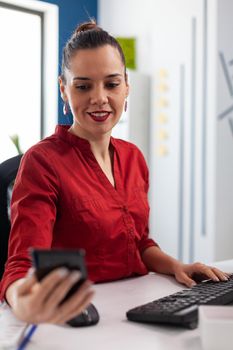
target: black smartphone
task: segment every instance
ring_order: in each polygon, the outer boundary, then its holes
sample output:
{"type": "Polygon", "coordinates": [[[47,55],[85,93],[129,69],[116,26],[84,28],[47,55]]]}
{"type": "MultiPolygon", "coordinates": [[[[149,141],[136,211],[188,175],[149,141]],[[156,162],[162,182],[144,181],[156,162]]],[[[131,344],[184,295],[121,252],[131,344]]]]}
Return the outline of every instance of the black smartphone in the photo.
{"type": "Polygon", "coordinates": [[[30,248],[29,251],[32,259],[32,263],[36,270],[36,276],[39,282],[49,273],[53,270],[60,267],[64,267],[71,271],[76,270],[80,271],[81,277],[79,281],[73,285],[61,303],[62,303],[75,293],[82,284],[87,278],[87,271],[85,263],[85,251],[80,249],[80,250],[53,249],[38,249],[30,248]]]}

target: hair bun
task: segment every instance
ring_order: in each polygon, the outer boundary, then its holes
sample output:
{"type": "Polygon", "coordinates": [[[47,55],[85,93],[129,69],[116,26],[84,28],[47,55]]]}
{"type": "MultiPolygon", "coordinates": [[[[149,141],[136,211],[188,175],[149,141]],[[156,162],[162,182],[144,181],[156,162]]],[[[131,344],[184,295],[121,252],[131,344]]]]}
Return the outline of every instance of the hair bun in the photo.
{"type": "Polygon", "coordinates": [[[101,31],[103,30],[97,25],[95,20],[91,20],[90,22],[85,22],[81,24],[76,28],[75,33],[75,34],[79,34],[78,33],[90,30],[94,30],[101,31]]]}

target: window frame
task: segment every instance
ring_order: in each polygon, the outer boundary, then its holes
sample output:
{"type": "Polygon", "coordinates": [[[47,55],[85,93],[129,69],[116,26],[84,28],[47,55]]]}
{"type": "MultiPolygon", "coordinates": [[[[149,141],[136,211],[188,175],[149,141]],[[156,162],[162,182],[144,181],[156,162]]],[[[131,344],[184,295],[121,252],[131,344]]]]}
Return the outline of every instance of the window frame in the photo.
{"type": "Polygon", "coordinates": [[[58,82],[58,6],[56,5],[34,0],[5,0],[0,2],[0,7],[13,10],[20,11],[26,13],[37,15],[41,18],[41,53],[40,62],[41,66],[40,89],[40,137],[41,139],[49,135],[54,132],[54,128],[58,121],[58,90],[57,86],[58,82]]]}

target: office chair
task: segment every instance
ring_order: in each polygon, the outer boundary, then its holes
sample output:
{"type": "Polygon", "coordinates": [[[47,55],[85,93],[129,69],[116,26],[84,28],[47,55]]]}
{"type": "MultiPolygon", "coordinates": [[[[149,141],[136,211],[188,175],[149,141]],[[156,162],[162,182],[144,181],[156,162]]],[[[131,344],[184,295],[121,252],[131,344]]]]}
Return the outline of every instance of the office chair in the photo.
{"type": "Polygon", "coordinates": [[[1,280],[4,270],[4,266],[7,259],[8,246],[8,242],[10,230],[10,204],[12,189],[14,182],[19,166],[22,157],[22,153],[5,161],[0,164],[0,278],[1,280]]]}

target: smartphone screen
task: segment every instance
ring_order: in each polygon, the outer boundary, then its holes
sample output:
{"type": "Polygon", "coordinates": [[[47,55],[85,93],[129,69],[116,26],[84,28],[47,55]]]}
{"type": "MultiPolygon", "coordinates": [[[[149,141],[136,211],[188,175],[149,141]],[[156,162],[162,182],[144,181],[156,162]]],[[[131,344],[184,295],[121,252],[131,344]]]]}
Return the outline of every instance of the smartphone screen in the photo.
{"type": "Polygon", "coordinates": [[[39,282],[49,273],[53,270],[60,267],[64,267],[71,271],[76,270],[80,271],[81,275],[81,279],[76,283],[74,284],[61,303],[62,303],[75,293],[81,285],[87,278],[87,271],[85,263],[85,250],[76,250],[54,249],[37,249],[31,248],[29,251],[31,256],[33,265],[36,270],[36,275],[39,282]]]}

